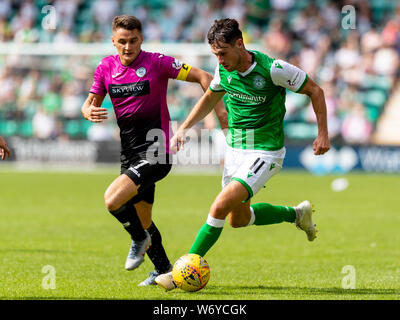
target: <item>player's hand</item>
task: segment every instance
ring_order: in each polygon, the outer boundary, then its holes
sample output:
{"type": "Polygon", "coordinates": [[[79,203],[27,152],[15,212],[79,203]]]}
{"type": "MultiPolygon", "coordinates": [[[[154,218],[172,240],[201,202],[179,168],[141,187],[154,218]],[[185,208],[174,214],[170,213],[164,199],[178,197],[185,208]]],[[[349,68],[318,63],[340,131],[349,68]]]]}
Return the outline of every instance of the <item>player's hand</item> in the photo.
{"type": "Polygon", "coordinates": [[[11,153],[8,147],[6,142],[5,141],[1,136],[0,139],[0,155],[2,160],[4,160],[6,155],[8,156],[9,159],[11,153]]]}
{"type": "Polygon", "coordinates": [[[107,114],[107,110],[106,108],[96,107],[96,98],[94,98],[90,106],[83,109],[82,111],[84,118],[95,123],[104,122],[102,121],[108,118],[107,114]]]}
{"type": "Polygon", "coordinates": [[[314,155],[322,155],[326,153],[330,148],[330,143],[329,138],[327,134],[319,134],[315,140],[314,139],[313,145],[314,155]]]}
{"type": "Polygon", "coordinates": [[[178,129],[178,130],[171,139],[170,142],[170,149],[174,151],[175,152],[179,151],[180,149],[184,149],[185,137],[184,131],[178,129]]]}

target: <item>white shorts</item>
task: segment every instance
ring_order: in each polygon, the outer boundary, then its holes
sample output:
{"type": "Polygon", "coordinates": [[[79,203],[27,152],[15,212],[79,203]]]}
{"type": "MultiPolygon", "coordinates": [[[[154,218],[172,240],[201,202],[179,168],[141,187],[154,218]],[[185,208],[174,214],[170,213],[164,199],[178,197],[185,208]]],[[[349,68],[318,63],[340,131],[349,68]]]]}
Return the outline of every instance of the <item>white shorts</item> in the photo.
{"type": "Polygon", "coordinates": [[[222,189],[232,180],[236,180],[240,182],[245,186],[249,193],[249,198],[256,194],[266,183],[269,179],[277,173],[282,167],[286,151],[285,147],[276,151],[250,150],[233,148],[228,146],[226,151],[222,182],[222,189]]]}

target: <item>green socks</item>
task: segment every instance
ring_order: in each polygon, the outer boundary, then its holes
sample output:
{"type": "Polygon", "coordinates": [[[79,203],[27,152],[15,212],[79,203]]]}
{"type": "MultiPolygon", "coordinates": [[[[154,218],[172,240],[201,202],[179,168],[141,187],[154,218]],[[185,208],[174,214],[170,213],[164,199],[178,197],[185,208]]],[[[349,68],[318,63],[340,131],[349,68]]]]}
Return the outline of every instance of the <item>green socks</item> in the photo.
{"type": "Polygon", "coordinates": [[[288,222],[293,223],[296,219],[296,213],[293,207],[280,206],[276,206],[266,203],[258,203],[251,205],[254,213],[254,225],[266,225],[275,224],[283,222],[288,222]]]}
{"type": "Polygon", "coordinates": [[[194,253],[199,255],[203,257],[208,251],[215,243],[218,239],[222,231],[225,220],[217,219],[214,218],[209,215],[207,221],[201,228],[198,233],[196,238],[191,248],[190,249],[189,253],[194,253]]]}
{"type": "MultiPolygon", "coordinates": [[[[288,222],[293,223],[296,219],[296,213],[294,207],[276,206],[265,203],[257,203],[250,206],[253,212],[253,214],[249,224],[262,225],[266,225],[275,224],[283,222],[288,222]]],[[[213,218],[209,215],[206,223],[201,227],[193,244],[189,251],[189,253],[197,254],[203,257],[216,242],[220,236],[224,225],[225,220],[213,218]]]]}

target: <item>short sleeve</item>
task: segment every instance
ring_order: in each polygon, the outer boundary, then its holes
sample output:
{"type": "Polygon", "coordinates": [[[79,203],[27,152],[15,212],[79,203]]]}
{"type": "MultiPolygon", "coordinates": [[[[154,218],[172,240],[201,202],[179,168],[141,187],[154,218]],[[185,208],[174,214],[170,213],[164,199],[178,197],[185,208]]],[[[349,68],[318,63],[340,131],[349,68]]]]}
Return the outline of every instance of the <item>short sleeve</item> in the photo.
{"type": "Polygon", "coordinates": [[[272,63],[270,74],[271,72],[271,77],[272,81],[276,86],[280,86],[288,89],[294,92],[298,92],[302,90],[308,80],[308,75],[304,71],[297,67],[282,60],[274,60],[273,65],[272,63]]]}
{"type": "Polygon", "coordinates": [[[215,69],[213,80],[211,82],[209,86],[209,89],[212,91],[224,91],[224,90],[220,84],[220,78],[219,69],[219,65],[217,65],[215,69]]]}
{"type": "Polygon", "coordinates": [[[157,54],[157,58],[159,61],[160,68],[160,72],[167,78],[176,79],[183,65],[178,59],[168,56],[161,54],[157,54]]]}
{"type": "Polygon", "coordinates": [[[90,92],[98,95],[105,96],[107,93],[105,86],[104,75],[104,67],[101,62],[100,62],[95,71],[93,77],[94,81],[90,89],[90,92]]]}

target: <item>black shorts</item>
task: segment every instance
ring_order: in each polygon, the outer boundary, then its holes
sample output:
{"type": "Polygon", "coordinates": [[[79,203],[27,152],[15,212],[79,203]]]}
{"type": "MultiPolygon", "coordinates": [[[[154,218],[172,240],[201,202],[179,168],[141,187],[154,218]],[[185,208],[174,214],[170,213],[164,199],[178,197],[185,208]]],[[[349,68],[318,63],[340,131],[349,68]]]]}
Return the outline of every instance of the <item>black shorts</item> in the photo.
{"type": "Polygon", "coordinates": [[[156,182],[164,178],[170,171],[172,166],[171,161],[166,161],[168,162],[162,164],[158,163],[152,163],[142,158],[138,158],[132,161],[123,161],[121,167],[121,173],[126,175],[137,185],[139,185],[138,194],[129,201],[133,203],[137,203],[141,201],[145,201],[150,204],[154,204],[155,182],[156,182]]]}

